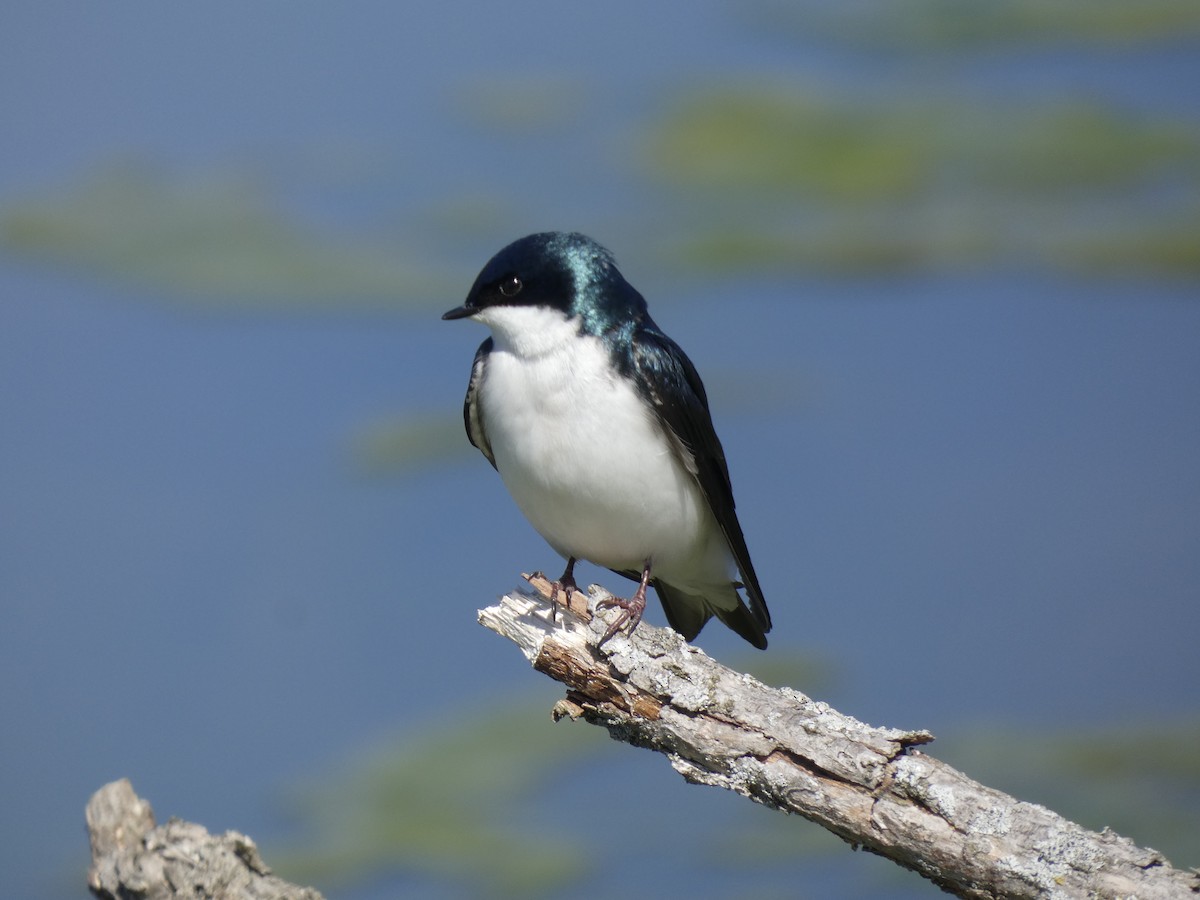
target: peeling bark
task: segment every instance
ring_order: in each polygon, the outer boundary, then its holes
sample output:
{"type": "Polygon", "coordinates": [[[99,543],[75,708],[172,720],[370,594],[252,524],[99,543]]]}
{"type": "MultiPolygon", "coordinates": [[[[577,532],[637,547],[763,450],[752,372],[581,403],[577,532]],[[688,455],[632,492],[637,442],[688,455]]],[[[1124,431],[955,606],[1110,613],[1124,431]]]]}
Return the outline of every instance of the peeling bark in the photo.
{"type": "Polygon", "coordinates": [[[688,782],[722,787],[779,810],[804,816],[852,844],[894,860],[952,893],[969,898],[1175,898],[1200,896],[1200,874],[1173,868],[1164,857],[1108,830],[1092,832],[1041,806],[1019,800],[978,783],[919,749],[934,739],[930,732],[871,727],[791,689],[770,687],[719,664],[669,630],[642,623],[629,638],[621,634],[596,647],[608,624],[582,610],[582,594],[572,595],[569,609],[548,610],[549,585],[544,578],[530,577],[535,591],[514,592],[478,614],[480,623],[515,642],[536,669],[565,684],[568,694],[553,708],[556,719],[565,716],[604,726],[615,739],[662,753],[688,782]]]}

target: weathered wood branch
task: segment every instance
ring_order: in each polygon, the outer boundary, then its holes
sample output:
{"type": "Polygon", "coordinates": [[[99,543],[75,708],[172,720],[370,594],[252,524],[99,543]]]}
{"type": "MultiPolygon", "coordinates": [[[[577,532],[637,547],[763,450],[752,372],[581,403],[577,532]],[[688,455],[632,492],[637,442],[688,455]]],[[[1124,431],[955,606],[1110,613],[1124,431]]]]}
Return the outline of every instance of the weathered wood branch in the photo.
{"type": "Polygon", "coordinates": [[[573,594],[569,612],[559,608],[553,623],[546,602],[550,589],[544,578],[532,577],[533,591],[514,592],[478,614],[480,623],[515,642],[536,669],[565,684],[568,690],[553,712],[604,726],[615,739],[663,753],[688,782],[724,787],[777,810],[802,815],[848,841],[910,868],[948,891],[967,898],[1175,898],[1200,896],[1200,873],[1174,869],[1164,857],[1110,831],[1092,832],[1041,806],[1022,801],[978,783],[918,749],[933,739],[929,732],[870,727],[792,689],[775,689],[719,664],[669,630],[642,623],[630,638],[618,634],[598,650],[596,642],[605,630],[604,612],[592,622],[583,594],[573,594]]]}
{"type": "Polygon", "coordinates": [[[95,793],[87,805],[86,817],[93,858],[87,881],[92,893],[103,900],[190,898],[220,898],[224,900],[323,900],[318,891],[289,883],[273,875],[262,860],[253,841],[236,831],[212,836],[202,826],[174,819],[157,827],[150,804],[137,796],[127,778],[108,784],[95,793]]]}

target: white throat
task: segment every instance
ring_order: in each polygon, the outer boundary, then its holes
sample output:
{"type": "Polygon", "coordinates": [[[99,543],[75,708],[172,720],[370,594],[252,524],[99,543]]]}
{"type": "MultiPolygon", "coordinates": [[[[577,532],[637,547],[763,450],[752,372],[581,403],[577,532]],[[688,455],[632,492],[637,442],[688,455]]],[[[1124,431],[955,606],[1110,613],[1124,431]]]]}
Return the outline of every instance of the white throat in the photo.
{"type": "Polygon", "coordinates": [[[534,359],[563,349],[570,342],[579,338],[579,317],[569,317],[561,311],[542,306],[495,306],[480,310],[473,318],[491,328],[497,350],[510,352],[523,359],[534,359]]]}

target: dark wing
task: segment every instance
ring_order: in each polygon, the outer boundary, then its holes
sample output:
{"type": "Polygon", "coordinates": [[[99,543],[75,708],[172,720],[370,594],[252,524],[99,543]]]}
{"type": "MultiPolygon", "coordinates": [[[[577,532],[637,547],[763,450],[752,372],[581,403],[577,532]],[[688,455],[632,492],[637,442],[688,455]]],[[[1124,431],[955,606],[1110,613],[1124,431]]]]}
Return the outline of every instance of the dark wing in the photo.
{"type": "Polygon", "coordinates": [[[480,450],[495,469],[496,464],[487,438],[478,401],[478,391],[482,378],[487,359],[493,348],[493,340],[490,336],[478,348],[473,361],[470,379],[464,401],[463,414],[466,433],[471,444],[480,450]]]}
{"type": "Polygon", "coordinates": [[[654,326],[645,323],[635,332],[632,362],[636,384],[643,397],[651,403],[664,427],[682,443],[681,455],[696,478],[728,542],[748,597],[750,611],[764,633],[771,629],[771,619],[736,514],[730,478],[723,450],[713,426],[704,387],[697,371],[682,349],[654,326]]]}

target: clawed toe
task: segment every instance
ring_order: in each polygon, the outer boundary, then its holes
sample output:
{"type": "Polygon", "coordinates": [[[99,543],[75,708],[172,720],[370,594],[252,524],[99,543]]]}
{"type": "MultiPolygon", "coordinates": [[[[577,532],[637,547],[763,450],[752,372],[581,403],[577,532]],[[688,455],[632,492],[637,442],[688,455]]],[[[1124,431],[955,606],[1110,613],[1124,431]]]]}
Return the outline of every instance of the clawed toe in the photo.
{"type": "Polygon", "coordinates": [[[613,597],[598,601],[596,605],[599,609],[618,608],[623,611],[609,627],[599,641],[597,646],[602,645],[618,632],[624,630],[630,635],[640,622],[646,607],[646,591],[650,576],[650,569],[648,564],[643,571],[641,581],[637,590],[629,599],[613,597]]]}
{"type": "Polygon", "coordinates": [[[572,594],[579,590],[574,578],[565,577],[551,583],[551,590],[550,601],[552,605],[558,602],[560,592],[562,595],[561,604],[569,608],[572,594]]]}
{"type": "Polygon", "coordinates": [[[557,608],[559,601],[559,593],[563,594],[562,605],[569,609],[573,592],[577,592],[578,588],[572,572],[576,561],[573,557],[568,559],[567,566],[561,577],[551,583],[550,606],[550,612],[551,622],[556,622],[557,608]]]}
{"type": "Polygon", "coordinates": [[[637,594],[632,598],[628,600],[616,597],[600,601],[596,604],[598,608],[620,608],[622,612],[609,627],[599,641],[597,645],[602,645],[619,631],[625,631],[630,635],[641,620],[645,607],[644,595],[639,604],[637,594]]]}

